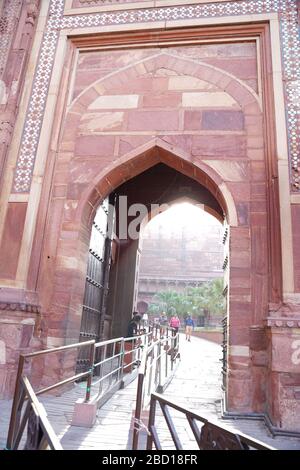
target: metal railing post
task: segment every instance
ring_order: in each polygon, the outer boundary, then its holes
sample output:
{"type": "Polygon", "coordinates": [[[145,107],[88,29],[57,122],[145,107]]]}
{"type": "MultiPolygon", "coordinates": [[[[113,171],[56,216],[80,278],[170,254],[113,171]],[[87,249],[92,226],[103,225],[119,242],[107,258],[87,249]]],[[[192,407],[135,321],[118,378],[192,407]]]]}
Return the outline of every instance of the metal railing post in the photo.
{"type": "Polygon", "coordinates": [[[172,334],[171,341],[171,353],[170,357],[171,367],[171,371],[173,371],[173,367],[174,359],[173,359],[175,355],[175,350],[176,338],[176,334],[174,337],[172,334]]]}
{"type": "Polygon", "coordinates": [[[142,410],[143,404],[142,405],[143,397],[144,373],[139,373],[138,377],[137,398],[134,418],[133,433],[132,450],[137,450],[138,448],[139,436],[139,429],[142,410]]]}
{"type": "Polygon", "coordinates": [[[160,387],[162,386],[161,379],[161,360],[162,350],[162,346],[161,342],[159,342],[158,349],[158,380],[158,386],[160,387]]]}
{"type": "Polygon", "coordinates": [[[150,356],[149,354],[150,363],[149,372],[148,389],[148,395],[150,395],[151,391],[152,382],[153,370],[153,365],[155,356],[155,352],[153,347],[150,356]]]}
{"type": "Polygon", "coordinates": [[[22,387],[21,380],[21,376],[23,372],[25,357],[22,355],[20,355],[17,374],[15,388],[14,396],[10,421],[8,434],[6,448],[11,449],[13,445],[14,441],[15,431],[17,423],[18,418],[17,413],[19,402],[20,394],[22,387]]]}
{"type": "Polygon", "coordinates": [[[89,363],[90,366],[89,375],[87,379],[86,394],[85,402],[89,402],[91,393],[91,389],[93,376],[94,367],[95,355],[95,344],[94,342],[91,346],[90,352],[89,363]]]}
{"type": "Polygon", "coordinates": [[[154,397],[152,395],[150,403],[150,408],[148,424],[148,431],[150,431],[150,433],[148,435],[146,449],[148,450],[152,450],[153,444],[153,439],[151,431],[155,424],[156,405],[156,401],[154,397]]]}
{"type": "Polygon", "coordinates": [[[120,350],[121,354],[121,363],[120,367],[121,367],[120,375],[120,379],[123,380],[124,376],[124,366],[125,348],[125,339],[123,338],[122,337],[120,350]]]}
{"type": "Polygon", "coordinates": [[[117,342],[117,353],[119,354],[117,362],[118,371],[117,375],[117,379],[118,383],[121,379],[121,375],[122,359],[122,345],[120,341],[118,344],[117,342]]]}
{"type": "Polygon", "coordinates": [[[113,380],[113,374],[112,376],[114,363],[115,355],[115,351],[116,343],[113,343],[111,356],[110,365],[110,371],[109,382],[109,386],[110,386],[113,380]]]}
{"type": "Polygon", "coordinates": [[[165,350],[165,378],[168,376],[168,354],[169,340],[167,335],[165,350]]]}

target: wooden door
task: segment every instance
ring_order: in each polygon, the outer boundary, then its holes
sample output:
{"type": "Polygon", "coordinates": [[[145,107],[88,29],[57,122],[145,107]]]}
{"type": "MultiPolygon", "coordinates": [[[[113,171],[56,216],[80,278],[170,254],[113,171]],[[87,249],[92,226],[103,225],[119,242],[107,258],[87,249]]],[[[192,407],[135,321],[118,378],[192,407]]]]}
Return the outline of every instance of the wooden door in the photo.
{"type": "MultiPolygon", "coordinates": [[[[102,334],[107,301],[109,275],[111,255],[111,241],[113,224],[108,222],[114,215],[114,205],[109,203],[107,198],[100,206],[95,217],[92,228],[88,259],[86,280],[79,340],[84,341],[95,339],[96,342],[100,340],[102,334]]],[[[77,361],[77,373],[85,370],[88,363],[88,348],[81,348],[77,361]]]]}

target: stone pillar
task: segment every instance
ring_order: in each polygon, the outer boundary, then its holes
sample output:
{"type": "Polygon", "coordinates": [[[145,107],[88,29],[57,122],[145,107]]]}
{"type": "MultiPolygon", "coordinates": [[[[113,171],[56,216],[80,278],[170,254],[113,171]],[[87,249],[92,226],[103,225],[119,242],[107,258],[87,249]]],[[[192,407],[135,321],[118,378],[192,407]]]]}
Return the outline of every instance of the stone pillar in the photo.
{"type": "Polygon", "coordinates": [[[261,326],[254,326],[256,325],[250,327],[250,353],[253,382],[252,410],[256,413],[264,413],[266,409],[267,383],[266,385],[267,369],[269,364],[268,349],[268,340],[266,328],[261,326]]]}
{"type": "Polygon", "coordinates": [[[229,250],[229,260],[225,274],[225,284],[229,286],[228,303],[228,344],[227,389],[227,407],[228,411],[241,413],[252,411],[253,395],[253,383],[249,342],[250,328],[252,324],[252,307],[251,298],[252,278],[251,280],[250,233],[248,226],[244,227],[230,227],[229,250]]]}
{"type": "Polygon", "coordinates": [[[269,387],[268,414],[274,426],[289,431],[296,431],[300,432],[300,423],[299,419],[300,413],[300,310],[297,316],[268,317],[267,324],[269,328],[268,334],[270,338],[270,357],[271,361],[270,372],[269,387]]]}
{"type": "Polygon", "coordinates": [[[251,412],[252,395],[253,395],[252,385],[253,383],[251,375],[249,352],[249,347],[240,345],[234,346],[234,345],[229,348],[228,367],[227,406],[228,412],[244,413],[251,412]]]}
{"type": "MultiPolygon", "coordinates": [[[[20,354],[25,354],[31,352],[40,348],[40,341],[39,336],[40,332],[39,309],[36,305],[20,302],[15,303],[2,301],[0,304],[1,317],[0,315],[0,398],[11,398],[13,394],[15,386],[16,374],[20,354]]],[[[31,374],[31,364],[30,362],[25,365],[25,373],[31,374]]],[[[31,376],[31,381],[34,382],[36,377],[31,376]]]]}

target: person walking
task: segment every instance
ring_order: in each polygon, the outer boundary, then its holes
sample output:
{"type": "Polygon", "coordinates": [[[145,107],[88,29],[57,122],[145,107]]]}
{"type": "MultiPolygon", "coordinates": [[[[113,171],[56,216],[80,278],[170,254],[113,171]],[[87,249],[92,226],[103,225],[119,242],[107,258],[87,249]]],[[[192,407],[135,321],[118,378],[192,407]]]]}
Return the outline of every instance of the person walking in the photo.
{"type": "Polygon", "coordinates": [[[180,322],[180,320],[177,314],[175,314],[171,317],[169,325],[172,329],[172,336],[176,338],[174,338],[174,342],[173,346],[175,350],[176,349],[178,344],[178,332],[181,325],[180,322]]]}
{"type": "Polygon", "coordinates": [[[170,321],[169,326],[175,330],[175,335],[178,332],[181,325],[180,322],[180,320],[177,314],[175,314],[171,317],[170,321]]]}
{"type": "Polygon", "coordinates": [[[133,312],[133,315],[128,324],[127,329],[127,333],[126,338],[129,338],[124,343],[124,365],[123,372],[128,373],[132,372],[132,371],[135,366],[139,366],[140,360],[139,362],[139,357],[137,357],[139,353],[137,348],[138,348],[141,342],[139,336],[140,332],[139,329],[142,316],[137,312],[133,312]]]}
{"type": "Polygon", "coordinates": [[[163,339],[166,333],[166,329],[168,325],[168,320],[167,316],[165,312],[162,312],[159,319],[160,331],[160,335],[161,339],[163,339]]]}
{"type": "Polygon", "coordinates": [[[192,328],[194,331],[194,322],[190,314],[189,313],[185,320],[185,328],[186,340],[191,341],[191,336],[192,328]]]}

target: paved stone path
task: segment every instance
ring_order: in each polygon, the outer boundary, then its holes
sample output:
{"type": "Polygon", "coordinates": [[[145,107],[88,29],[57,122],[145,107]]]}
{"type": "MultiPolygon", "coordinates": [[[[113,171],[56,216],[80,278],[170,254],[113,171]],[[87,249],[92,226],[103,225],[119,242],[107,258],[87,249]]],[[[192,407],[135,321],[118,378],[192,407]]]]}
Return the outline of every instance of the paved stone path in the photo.
{"type": "MultiPolygon", "coordinates": [[[[300,449],[300,439],[279,437],[273,438],[261,420],[221,420],[221,348],[214,343],[195,337],[188,343],[181,334],[181,362],[171,383],[163,396],[172,400],[214,421],[218,420],[233,430],[242,432],[260,440],[278,449],[300,449]]],[[[135,406],[136,380],[124,389],[119,391],[98,411],[97,422],[92,429],[70,426],[74,403],[77,398],[84,396],[83,384],[77,384],[74,389],[59,397],[40,397],[46,409],[50,421],[62,444],[65,449],[79,449],[122,450],[131,448],[131,440],[132,418],[135,406]]],[[[173,419],[185,449],[192,450],[196,448],[191,430],[185,419],[181,416],[174,414],[173,419]]],[[[0,447],[4,448],[8,425],[11,402],[5,401],[0,401],[0,447]]],[[[158,415],[157,422],[160,438],[164,449],[174,449],[168,430],[163,425],[162,418],[158,415]]]]}
{"type": "MultiPolygon", "coordinates": [[[[241,419],[235,420],[221,419],[221,401],[222,397],[221,382],[221,363],[222,351],[220,346],[212,342],[199,338],[193,337],[191,342],[186,341],[182,334],[180,346],[181,352],[181,363],[174,378],[165,392],[164,397],[181,405],[191,410],[212,421],[221,422],[219,423],[226,426],[232,431],[244,433],[269,445],[275,448],[300,450],[300,439],[277,437],[273,438],[269,431],[261,420],[251,420],[241,419]]],[[[185,419],[181,418],[177,415],[174,421],[180,430],[179,436],[184,444],[184,449],[194,449],[196,448],[191,430],[185,419]]],[[[174,448],[171,444],[168,433],[164,430],[162,442],[164,448],[174,448]]]]}

